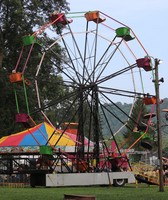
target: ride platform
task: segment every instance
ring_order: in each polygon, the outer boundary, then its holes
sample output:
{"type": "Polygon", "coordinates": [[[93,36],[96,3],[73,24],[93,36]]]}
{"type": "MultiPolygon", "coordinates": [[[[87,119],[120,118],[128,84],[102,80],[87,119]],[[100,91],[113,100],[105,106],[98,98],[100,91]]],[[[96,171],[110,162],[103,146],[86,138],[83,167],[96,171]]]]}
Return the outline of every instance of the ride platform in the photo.
{"type": "Polygon", "coordinates": [[[142,175],[138,174],[139,175],[135,175],[136,180],[141,183],[145,183],[149,185],[158,185],[158,179],[157,181],[156,177],[142,175]]]}

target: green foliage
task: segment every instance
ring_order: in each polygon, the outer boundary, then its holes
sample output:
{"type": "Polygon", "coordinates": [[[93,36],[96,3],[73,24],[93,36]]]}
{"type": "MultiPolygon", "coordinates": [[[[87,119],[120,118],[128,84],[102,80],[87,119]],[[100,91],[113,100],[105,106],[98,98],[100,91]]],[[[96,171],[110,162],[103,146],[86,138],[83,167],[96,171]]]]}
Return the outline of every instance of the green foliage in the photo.
{"type": "Polygon", "coordinates": [[[151,112],[150,109],[148,111],[147,108],[143,102],[142,99],[137,99],[135,103],[133,108],[132,113],[128,122],[127,127],[127,132],[124,133],[124,137],[127,138],[129,138],[127,145],[129,146],[131,145],[138,140],[140,136],[143,135],[146,130],[147,130],[147,133],[143,136],[139,142],[132,147],[139,150],[143,150],[143,149],[140,145],[141,140],[147,140],[151,143],[154,137],[155,132],[153,131],[154,127],[150,128],[150,126],[148,126],[148,119],[144,119],[144,115],[151,112]],[[141,126],[145,128],[145,130],[141,131],[139,127],[141,127],[141,126]],[[146,123],[146,127],[145,125],[146,123]]]}
{"type": "MultiPolygon", "coordinates": [[[[112,136],[110,130],[111,129],[114,135],[122,126],[123,126],[128,119],[129,112],[131,108],[132,104],[122,103],[117,101],[116,106],[111,104],[104,104],[104,105],[106,108],[105,113],[104,113],[107,117],[110,127],[110,129],[109,129],[108,125],[103,115],[102,111],[100,111],[101,119],[102,131],[105,138],[108,138],[112,136]],[[120,110],[117,108],[118,106],[120,109],[120,110]]],[[[125,128],[118,132],[121,136],[124,132],[125,130],[125,128]]]]}
{"type": "MultiPolygon", "coordinates": [[[[1,103],[0,107],[1,115],[0,121],[1,131],[1,136],[10,134],[19,130],[20,130],[19,125],[15,125],[15,121],[16,107],[14,94],[13,89],[13,84],[10,83],[8,77],[11,73],[14,68],[16,64],[21,50],[22,42],[22,37],[26,35],[31,34],[41,26],[49,20],[49,15],[56,10],[65,12],[69,10],[68,3],[64,0],[59,1],[57,0],[48,1],[34,0],[29,1],[25,0],[2,0],[0,3],[0,19],[1,17],[0,26],[0,55],[3,55],[2,63],[2,67],[0,70],[0,86],[1,94],[0,99],[1,103]]],[[[61,96],[64,91],[62,81],[62,77],[58,74],[63,64],[60,58],[64,56],[64,52],[59,45],[55,45],[54,50],[56,53],[56,55],[49,53],[46,60],[45,60],[41,71],[41,75],[39,83],[39,89],[42,100],[42,104],[47,101],[50,102],[50,100],[54,95],[61,96]]],[[[36,68],[40,60],[43,47],[38,45],[35,45],[32,52],[25,71],[26,73],[26,78],[30,80],[31,84],[27,89],[28,102],[29,104],[31,114],[37,109],[37,105],[36,98],[34,91],[34,80],[35,76],[36,68]]],[[[18,96],[19,106],[21,111],[25,112],[26,108],[23,87],[17,85],[16,88],[18,96]]],[[[19,66],[17,71],[22,71],[25,60],[28,54],[29,48],[26,46],[19,66]]],[[[40,36],[40,40],[48,44],[52,43],[52,39],[51,41],[46,34],[40,36]]],[[[40,118],[36,112],[34,116],[36,120],[40,120],[40,118]]]]}
{"type": "MultiPolygon", "coordinates": [[[[144,115],[148,113],[155,112],[156,112],[156,105],[153,111],[153,106],[149,105],[150,106],[145,106],[145,105],[142,100],[143,99],[137,99],[132,110],[132,114],[129,118],[124,114],[126,112],[128,116],[130,110],[132,106],[131,104],[125,104],[127,103],[122,104],[121,102],[117,102],[116,105],[108,104],[105,106],[115,115],[113,116],[111,115],[107,112],[106,112],[108,120],[109,123],[114,134],[117,132],[117,133],[115,137],[116,140],[119,145],[123,143],[122,149],[123,148],[127,148],[131,146],[143,133],[138,132],[138,130],[136,133],[136,128],[139,124],[140,125],[148,124],[148,119],[144,119],[144,115]],[[127,122],[127,124],[125,128],[119,129],[123,124],[122,122],[127,122]],[[120,110],[117,108],[119,106],[120,110]],[[126,141],[125,145],[124,141],[126,141]],[[118,132],[116,131],[119,130],[118,132]]],[[[137,150],[142,151],[146,150],[141,144],[142,140],[148,142],[152,145],[152,149],[151,153],[157,151],[157,137],[156,122],[156,118],[155,116],[152,120],[153,126],[147,126],[148,130],[146,134],[144,135],[140,141],[135,144],[132,148],[136,149],[137,150]]],[[[166,125],[166,121],[163,113],[161,111],[161,116],[162,132],[164,129],[163,135],[164,141],[163,139],[163,144],[164,148],[168,145],[167,140],[165,139],[167,136],[167,131],[168,126],[166,125]]],[[[101,123],[103,128],[103,134],[105,138],[113,138],[110,134],[109,129],[105,120],[102,115],[102,119],[101,123]]],[[[161,109],[166,107],[168,106],[168,102],[165,98],[163,105],[161,103],[161,109]]],[[[140,159],[138,158],[133,158],[136,159],[140,159]]]]}
{"type": "Polygon", "coordinates": [[[146,107],[143,102],[142,99],[137,99],[134,105],[130,118],[127,125],[128,127],[128,135],[141,121],[145,121],[143,119],[143,117],[147,112],[146,107]]]}

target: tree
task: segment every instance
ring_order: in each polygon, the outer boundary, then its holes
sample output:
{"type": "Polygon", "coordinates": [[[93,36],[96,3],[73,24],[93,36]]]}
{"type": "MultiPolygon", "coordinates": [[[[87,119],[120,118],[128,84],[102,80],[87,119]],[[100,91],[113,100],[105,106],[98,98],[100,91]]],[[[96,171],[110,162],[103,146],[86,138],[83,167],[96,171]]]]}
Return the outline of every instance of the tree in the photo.
{"type": "MultiPolygon", "coordinates": [[[[142,100],[143,99],[137,99],[135,103],[129,120],[127,124],[127,130],[124,134],[124,136],[127,140],[128,137],[129,139],[127,143],[127,145],[128,147],[134,143],[139,136],[139,133],[137,137],[134,137],[134,133],[138,132],[138,126],[140,126],[142,122],[147,123],[147,121],[143,119],[143,116],[147,113],[147,109],[145,105],[142,100]]],[[[138,145],[138,149],[139,147],[139,142],[137,143],[138,145]]],[[[137,146],[136,144],[133,148],[137,147],[137,146]]]]}
{"type": "MultiPolygon", "coordinates": [[[[1,104],[0,105],[1,119],[0,117],[1,136],[11,134],[11,133],[20,129],[18,125],[16,125],[15,120],[16,109],[15,98],[12,86],[9,81],[9,76],[14,68],[16,64],[21,50],[22,42],[21,38],[28,34],[32,34],[35,28],[36,29],[48,21],[50,13],[54,12],[56,8],[60,12],[64,11],[65,12],[69,10],[68,3],[64,0],[59,1],[57,0],[53,0],[49,1],[45,0],[0,0],[0,19],[1,17],[0,26],[0,62],[1,66],[0,73],[0,91],[2,95],[0,97],[1,104]]],[[[59,45],[56,45],[55,50],[59,56],[57,58],[53,54],[48,55],[48,59],[45,60],[45,68],[42,69],[40,80],[40,91],[43,102],[47,100],[48,101],[57,93],[58,96],[61,96],[64,90],[62,90],[62,79],[61,75],[57,73],[59,68],[63,65],[62,61],[59,58],[64,55],[63,50],[59,45]],[[53,60],[55,60],[58,67],[56,70],[53,66],[53,60]],[[61,84],[55,84],[56,82],[61,84]],[[46,83],[50,82],[50,84],[46,83]]],[[[35,72],[35,69],[39,62],[40,57],[40,53],[42,50],[40,45],[36,45],[33,50],[26,69],[26,76],[31,82],[32,76],[35,72]]],[[[26,90],[30,100],[29,102],[31,109],[32,113],[37,107],[33,90],[33,84],[26,90]]],[[[20,104],[21,110],[25,109],[24,103],[25,101],[23,93],[20,88],[16,88],[18,89],[18,100],[20,104]]],[[[46,33],[44,37],[40,37],[42,41],[45,36],[45,41],[49,43],[51,42],[46,33]]],[[[23,60],[20,67],[24,67],[22,65],[24,61],[27,52],[23,56],[23,60]]],[[[35,117],[38,119],[38,116],[35,117]]]]}
{"type": "MultiPolygon", "coordinates": [[[[147,149],[151,150],[155,150],[156,146],[155,140],[156,126],[151,120],[149,125],[149,120],[147,117],[146,119],[144,118],[145,114],[149,114],[151,109],[144,104],[142,99],[137,99],[134,105],[134,107],[129,121],[127,125],[127,132],[125,132],[124,137],[129,139],[127,143],[127,148],[134,144],[132,148],[133,148],[136,150],[138,150],[143,151],[147,149]],[[140,138],[140,136],[145,133],[145,135],[138,141],[136,140],[140,138]]],[[[137,156],[136,154],[135,157],[137,156]]]]}

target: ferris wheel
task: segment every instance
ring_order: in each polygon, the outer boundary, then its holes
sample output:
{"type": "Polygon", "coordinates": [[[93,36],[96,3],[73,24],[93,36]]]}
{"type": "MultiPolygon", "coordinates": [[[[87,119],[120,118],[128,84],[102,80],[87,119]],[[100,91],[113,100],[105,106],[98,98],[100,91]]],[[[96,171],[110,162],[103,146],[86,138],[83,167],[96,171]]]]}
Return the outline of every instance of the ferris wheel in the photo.
{"type": "MultiPolygon", "coordinates": [[[[85,135],[95,143],[95,157],[98,158],[100,147],[100,141],[104,140],[105,129],[115,141],[115,135],[127,126],[127,122],[131,119],[131,115],[135,101],[141,98],[145,104],[155,104],[156,100],[155,96],[149,94],[154,94],[155,89],[151,80],[153,76],[153,60],[131,28],[101,11],[90,11],[88,12],[62,13],[53,13],[50,17],[50,21],[25,39],[25,46],[30,45],[30,50],[25,64],[21,73],[16,73],[18,64],[10,77],[11,82],[16,82],[23,78],[24,72],[34,44],[37,40],[38,36],[45,31],[49,30],[51,26],[53,27],[51,37],[55,39],[52,44],[42,43],[42,54],[35,76],[35,88],[39,110],[48,122],[52,123],[46,114],[44,110],[50,107],[55,108],[56,118],[59,126],[67,120],[70,126],[72,122],[78,125],[77,135],[79,143],[77,143],[77,153],[80,157],[84,157],[85,150],[83,144],[85,135]],[[40,79],[38,79],[42,69],[45,68],[44,64],[44,60],[48,58],[50,52],[63,62],[62,68],[54,60],[52,63],[54,68],[63,77],[63,85],[69,90],[61,98],[57,98],[57,93],[51,102],[41,102],[41,95],[39,91],[40,79]],[[59,56],[55,50],[55,45],[61,45],[65,56],[59,56]],[[63,109],[62,105],[65,101],[64,112],[61,118],[57,119],[57,110],[63,109]],[[130,104],[126,110],[121,109],[117,102],[130,104]],[[117,128],[115,126],[115,121],[119,122],[121,126],[117,128]],[[124,118],[119,118],[119,113],[124,118]],[[114,123],[110,124],[113,117],[114,123]]],[[[29,85],[29,81],[24,78],[24,83],[29,85]]]]}

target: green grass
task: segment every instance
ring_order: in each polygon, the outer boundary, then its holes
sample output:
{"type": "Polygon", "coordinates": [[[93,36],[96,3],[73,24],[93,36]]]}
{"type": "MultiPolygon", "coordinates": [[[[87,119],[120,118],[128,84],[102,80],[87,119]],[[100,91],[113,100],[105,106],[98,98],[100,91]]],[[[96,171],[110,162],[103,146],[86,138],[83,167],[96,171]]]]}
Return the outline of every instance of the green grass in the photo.
{"type": "Polygon", "coordinates": [[[166,187],[164,188],[164,192],[159,192],[159,187],[157,186],[148,186],[143,184],[139,184],[137,188],[135,185],[127,185],[123,187],[122,188],[109,186],[110,187],[99,187],[101,186],[93,187],[72,187],[50,188],[45,188],[41,187],[33,188],[16,188],[0,187],[0,199],[5,200],[63,200],[64,198],[64,194],[69,194],[90,195],[94,195],[96,198],[96,200],[150,200],[167,200],[168,198],[168,188],[166,187]]]}

